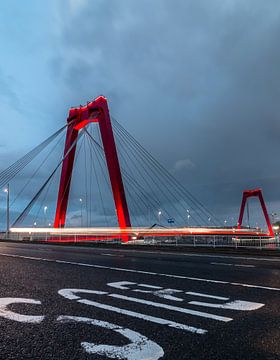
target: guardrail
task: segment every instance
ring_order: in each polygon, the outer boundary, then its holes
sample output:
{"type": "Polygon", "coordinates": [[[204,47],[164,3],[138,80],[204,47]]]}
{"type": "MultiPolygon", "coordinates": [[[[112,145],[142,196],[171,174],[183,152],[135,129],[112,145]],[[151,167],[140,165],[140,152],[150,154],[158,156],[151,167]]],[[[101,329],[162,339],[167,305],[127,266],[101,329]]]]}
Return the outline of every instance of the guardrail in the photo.
{"type": "MultiPolygon", "coordinates": [[[[140,245],[172,246],[201,247],[207,247],[216,248],[220,247],[243,248],[277,249],[280,249],[279,235],[273,238],[258,236],[250,236],[214,235],[178,235],[176,236],[165,236],[157,237],[153,236],[131,237],[127,244],[140,245]]],[[[71,236],[63,234],[51,234],[48,232],[32,232],[28,233],[14,232],[10,232],[7,240],[14,241],[56,243],[77,243],[86,242],[118,244],[122,243],[122,238],[115,236],[101,236],[93,238],[92,235],[77,233],[71,233],[71,236]]],[[[4,232],[1,237],[3,239],[7,238],[4,232]]]]}
{"type": "MultiPolygon", "coordinates": [[[[143,240],[143,244],[151,245],[164,246],[175,246],[198,247],[206,247],[217,248],[221,247],[238,248],[250,248],[273,249],[280,249],[280,244],[279,237],[270,238],[264,237],[250,237],[250,238],[226,236],[217,236],[219,235],[207,236],[208,237],[202,236],[197,235],[195,236],[168,238],[167,239],[145,238],[143,240]]],[[[138,241],[136,239],[135,243],[136,245],[138,241]]],[[[133,239],[131,242],[133,243],[133,239]]]]}

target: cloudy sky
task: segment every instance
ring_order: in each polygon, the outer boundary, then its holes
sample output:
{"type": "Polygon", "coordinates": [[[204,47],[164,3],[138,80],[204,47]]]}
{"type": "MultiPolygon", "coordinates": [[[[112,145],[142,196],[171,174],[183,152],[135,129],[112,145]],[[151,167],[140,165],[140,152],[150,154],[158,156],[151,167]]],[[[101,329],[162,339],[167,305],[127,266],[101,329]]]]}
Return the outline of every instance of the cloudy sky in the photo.
{"type": "Polygon", "coordinates": [[[34,146],[64,124],[69,107],[82,104],[103,93],[108,99],[111,112],[134,136],[205,204],[221,216],[236,216],[242,192],[244,188],[262,187],[271,211],[280,212],[280,170],[278,166],[280,146],[280,46],[280,0],[60,0],[40,1],[1,0],[0,5],[0,35],[1,46],[0,69],[1,136],[0,147],[0,166],[2,170],[23,153],[34,146]]]}

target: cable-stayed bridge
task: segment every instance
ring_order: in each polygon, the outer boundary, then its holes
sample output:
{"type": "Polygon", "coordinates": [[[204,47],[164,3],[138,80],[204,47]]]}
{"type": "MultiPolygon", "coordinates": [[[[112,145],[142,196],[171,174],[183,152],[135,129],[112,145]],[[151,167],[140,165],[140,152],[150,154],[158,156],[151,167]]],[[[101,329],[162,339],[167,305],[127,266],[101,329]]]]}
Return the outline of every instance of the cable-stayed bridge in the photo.
{"type": "Polygon", "coordinates": [[[170,173],[115,119],[110,114],[106,98],[101,96],[86,105],[70,109],[67,124],[53,134],[5,170],[0,173],[0,187],[7,187],[9,198],[7,214],[7,233],[26,235],[46,234],[46,240],[72,240],[74,235],[76,240],[94,240],[119,238],[125,241],[146,236],[163,237],[202,235],[224,235],[238,237],[273,237],[273,231],[263,197],[260,189],[244,192],[239,218],[235,226],[226,226],[170,173]],[[242,224],[244,211],[247,199],[253,196],[259,198],[267,226],[267,230],[244,228],[242,224]]]}

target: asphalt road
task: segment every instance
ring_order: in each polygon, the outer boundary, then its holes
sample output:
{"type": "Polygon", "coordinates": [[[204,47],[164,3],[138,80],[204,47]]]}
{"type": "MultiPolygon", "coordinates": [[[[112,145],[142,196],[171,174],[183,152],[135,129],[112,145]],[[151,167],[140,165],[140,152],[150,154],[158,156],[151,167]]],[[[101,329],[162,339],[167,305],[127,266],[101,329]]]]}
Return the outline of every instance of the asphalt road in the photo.
{"type": "Polygon", "coordinates": [[[147,359],[151,360],[162,359],[182,360],[201,359],[255,359],[280,359],[280,258],[214,254],[179,254],[123,250],[45,245],[0,243],[0,359],[121,359],[134,360],[147,359]]]}

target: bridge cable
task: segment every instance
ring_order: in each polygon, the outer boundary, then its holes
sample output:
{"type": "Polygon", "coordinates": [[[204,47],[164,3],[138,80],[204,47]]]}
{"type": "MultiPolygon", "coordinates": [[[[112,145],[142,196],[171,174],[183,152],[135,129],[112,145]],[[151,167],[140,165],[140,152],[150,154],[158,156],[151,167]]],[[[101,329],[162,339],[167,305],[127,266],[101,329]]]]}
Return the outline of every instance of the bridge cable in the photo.
{"type": "Polygon", "coordinates": [[[58,140],[50,151],[42,161],[25,184],[24,185],[17,195],[15,197],[13,201],[10,205],[10,208],[13,208],[12,207],[17,200],[22,194],[23,192],[38,173],[39,171],[50,157],[51,155],[55,150],[59,144],[63,140],[64,136],[63,134],[58,140]]]}
{"type": "Polygon", "coordinates": [[[94,174],[95,176],[98,189],[98,191],[101,203],[102,210],[105,218],[105,221],[107,225],[107,228],[109,225],[108,220],[107,213],[105,210],[105,208],[102,193],[98,177],[97,170],[95,166],[95,164],[93,160],[93,152],[92,145],[90,141],[90,139],[88,135],[88,131],[86,131],[88,144],[90,149],[90,154],[91,170],[93,167],[94,174]]]}
{"type": "MultiPolygon", "coordinates": [[[[145,157],[148,161],[152,163],[157,167],[159,171],[165,175],[169,181],[170,182],[171,180],[173,185],[174,180],[177,181],[155,158],[153,158],[151,154],[147,152],[147,150],[140,145],[134,137],[129,133],[114,119],[117,129],[123,133],[123,135],[127,137],[127,139],[133,147],[141,153],[141,155],[145,157]]],[[[194,203],[194,200],[189,197],[193,195],[190,192],[188,195],[189,200],[197,206],[198,200],[194,203]]],[[[184,192],[185,191],[187,189],[183,188],[184,192]]]]}
{"type": "Polygon", "coordinates": [[[0,187],[2,187],[8,183],[26,166],[44,149],[66,128],[66,125],[65,125],[45,140],[40,144],[26,154],[21,158],[4,170],[0,173],[0,187]]]}
{"type": "MultiPolygon", "coordinates": [[[[169,187],[167,187],[165,183],[162,181],[159,182],[165,186],[172,197],[173,195],[175,199],[176,199],[179,204],[180,202],[176,195],[172,194],[169,187]]],[[[158,175],[159,175],[157,171],[156,173],[153,167],[154,166],[150,166],[150,168],[152,172],[157,179],[160,179],[158,175]]],[[[145,155],[140,149],[141,159],[143,162],[144,160],[146,165],[147,163],[143,157],[145,155]]],[[[187,206],[190,207],[196,214],[196,210],[191,206],[187,206]]],[[[183,206],[184,211],[188,211],[189,210],[184,207],[183,206]]],[[[135,148],[135,144],[133,142],[132,146],[135,148]]],[[[173,187],[173,182],[171,185],[171,190],[173,187]]],[[[152,163],[149,160],[148,158],[148,163],[152,163]]],[[[130,143],[131,146],[131,141],[128,140],[130,139],[127,139],[130,143]]],[[[123,133],[122,135],[126,137],[125,133],[124,135],[123,133]]],[[[204,220],[200,217],[202,221],[204,220]]],[[[135,149],[136,151],[138,150],[136,149],[135,149]]],[[[181,192],[180,195],[182,195],[181,192]]],[[[180,204],[181,206],[183,205],[181,204],[180,204]]],[[[198,216],[200,216],[199,213],[198,216]]],[[[168,178],[167,180],[169,180],[168,178]]]]}
{"type": "MultiPolygon", "coordinates": [[[[104,167],[106,168],[106,162],[104,158],[104,151],[101,145],[95,140],[91,134],[88,134],[89,140],[91,141],[91,145],[95,151],[95,148],[93,147],[97,146],[98,151],[97,153],[95,152],[97,156],[100,157],[100,158],[102,162],[104,167]]],[[[105,182],[107,182],[110,193],[112,194],[112,190],[107,179],[106,179],[107,181],[105,182]]],[[[131,197],[131,194],[129,190],[128,189],[128,193],[131,197]]],[[[133,202],[133,207],[135,208],[134,204],[133,202]]],[[[104,177],[104,173],[103,171],[103,175],[104,177]]]]}
{"type": "MultiPolygon", "coordinates": [[[[165,193],[166,198],[169,202],[179,217],[185,222],[185,218],[182,216],[180,211],[178,211],[178,206],[179,205],[184,211],[188,211],[187,210],[182,204],[176,195],[175,195],[170,191],[170,187],[167,186],[158,175],[154,170],[152,166],[149,166],[146,162],[145,164],[146,166],[142,165],[143,164],[139,161],[139,157],[134,156],[138,161],[138,165],[142,166],[142,168],[144,171],[150,178],[156,188],[158,189],[158,186],[155,180],[156,178],[160,185],[163,185],[166,190],[165,193]],[[147,172],[146,165],[150,169],[154,176],[150,176],[151,175],[147,172]],[[175,203],[174,205],[173,197],[176,201],[175,203]],[[167,192],[171,197],[167,196],[167,192]],[[177,207],[175,204],[176,204],[178,204],[177,207]]],[[[135,162],[130,155],[133,152],[128,153],[126,149],[124,147],[124,150],[132,163],[133,163],[135,167],[142,177],[143,178],[144,178],[144,182],[147,184],[146,178],[141,175],[141,171],[140,173],[138,166],[135,163],[135,162]]],[[[122,139],[125,141],[123,138],[122,139]]]]}
{"type": "Polygon", "coordinates": [[[17,218],[14,222],[12,226],[13,228],[17,223],[21,223],[25,218],[33,206],[35,202],[39,197],[48,184],[62,163],[64,161],[71,151],[76,144],[78,140],[81,137],[77,137],[77,138],[71,145],[67,152],[59,162],[50,175],[43,184],[42,186],[28,204],[23,211],[17,218]]]}
{"type": "MultiPolygon", "coordinates": [[[[144,189],[142,188],[141,187],[139,183],[127,173],[125,169],[121,167],[122,175],[123,173],[124,178],[130,182],[136,189],[140,190],[142,197],[139,197],[140,196],[136,193],[142,203],[144,198],[149,201],[154,198],[151,197],[151,196],[147,198],[147,194],[146,194],[144,189]]],[[[97,148],[100,153],[104,154],[104,150],[102,146],[89,134],[89,136],[93,143],[97,148]]],[[[152,206],[147,206],[146,204],[147,209],[150,209],[150,207],[154,208],[155,206],[153,203],[152,206]]],[[[103,157],[102,155],[102,159],[105,164],[105,161],[103,157]]],[[[110,190],[110,186],[108,182],[107,183],[110,190]]],[[[157,203],[157,208],[159,205],[159,203],[157,203]]]]}
{"type": "MultiPolygon", "coordinates": [[[[145,192],[137,182],[134,178],[130,177],[130,175],[124,170],[126,169],[121,168],[122,173],[124,177],[129,179],[133,181],[132,184],[134,184],[135,187],[136,185],[136,190],[138,187],[138,189],[140,188],[142,195],[142,197],[140,197],[140,201],[143,201],[143,198],[147,198],[147,196],[145,192]]],[[[91,138],[92,142],[97,146],[97,148],[102,154],[103,156],[104,151],[103,147],[93,138],[91,138]]],[[[105,161],[103,157],[102,155],[102,159],[105,164],[105,161]]],[[[110,189],[110,186],[108,182],[108,186],[110,189]]],[[[154,203],[153,206],[151,207],[154,207],[154,203]]],[[[158,203],[157,206],[158,208],[158,203]]],[[[148,199],[149,201],[149,198],[148,199]]]]}
{"type": "MultiPolygon", "coordinates": [[[[140,176],[150,190],[150,194],[148,195],[146,193],[144,189],[140,189],[142,197],[141,197],[136,193],[134,194],[139,196],[138,197],[143,203],[143,198],[145,198],[148,196],[148,201],[152,196],[157,205],[156,206],[152,205],[152,208],[162,209],[170,217],[170,215],[167,210],[162,208],[162,205],[149,183],[146,179],[141,173],[135,163],[131,158],[121,143],[118,142],[119,147],[124,148],[124,151],[135,167],[140,176]]],[[[133,177],[121,166],[121,170],[126,183],[127,182],[133,187],[139,190],[139,182],[133,177]]],[[[124,164],[128,169],[131,173],[133,173],[125,157],[120,150],[119,152],[118,150],[118,154],[124,164]]],[[[149,213],[151,204],[149,201],[148,203],[144,203],[144,205],[148,211],[149,213]]],[[[147,218],[146,215],[145,218],[147,218]]],[[[148,219],[149,221],[149,216],[148,219]]]]}
{"type": "MultiPolygon", "coordinates": [[[[149,175],[149,173],[147,173],[146,167],[140,163],[142,162],[139,161],[140,160],[144,161],[143,156],[144,155],[140,153],[140,158],[139,160],[139,156],[137,157],[139,163],[147,174],[152,180],[155,186],[156,184],[153,178],[155,178],[158,180],[159,184],[163,185],[172,198],[173,196],[179,205],[180,204],[184,211],[188,211],[187,210],[184,206],[183,207],[180,201],[177,197],[177,196],[172,193],[170,189],[161,179],[158,175],[158,174],[153,168],[153,166],[149,166],[149,168],[153,174],[153,176],[149,175]]],[[[123,141],[124,141],[128,140],[122,137],[126,135],[122,134],[121,136],[123,141]]],[[[136,150],[131,147],[131,146],[132,145],[127,143],[130,147],[131,151],[136,150]]],[[[173,204],[173,202],[172,200],[171,202],[169,197],[166,198],[169,200],[169,203],[173,204]]],[[[145,165],[150,164],[146,162],[145,162],[145,165]]],[[[184,218],[183,216],[183,220],[185,220],[184,218]]],[[[174,205],[173,208],[175,208],[174,205]]],[[[193,218],[195,218],[194,215],[193,218]]]]}
{"type": "Polygon", "coordinates": [[[164,174],[169,181],[176,189],[178,194],[179,190],[184,193],[187,198],[195,205],[199,207],[201,212],[209,218],[209,214],[213,220],[214,219],[217,223],[221,224],[220,220],[219,220],[197,199],[175,178],[145,149],[126,129],[122,127],[116,119],[112,118],[113,120],[114,127],[119,129],[123,133],[126,135],[132,145],[138,149],[146,159],[153,163],[154,166],[163,174],[164,174]]]}

